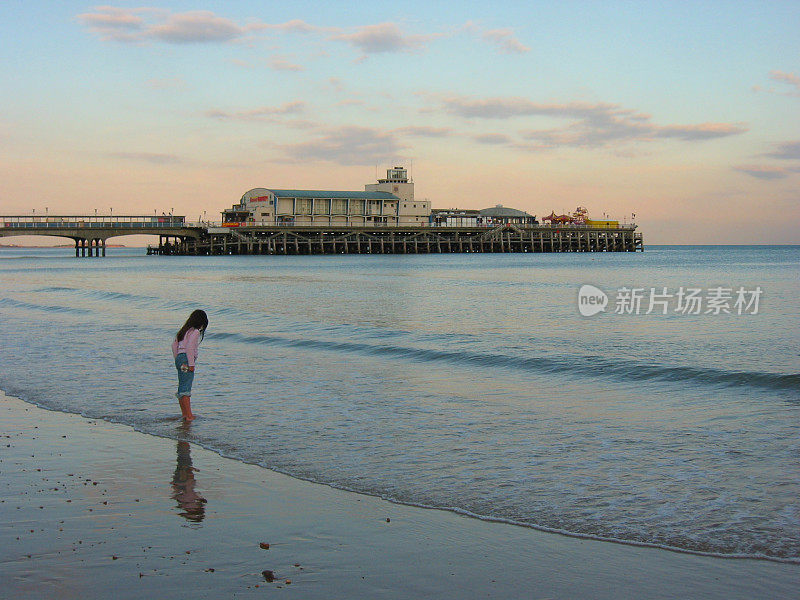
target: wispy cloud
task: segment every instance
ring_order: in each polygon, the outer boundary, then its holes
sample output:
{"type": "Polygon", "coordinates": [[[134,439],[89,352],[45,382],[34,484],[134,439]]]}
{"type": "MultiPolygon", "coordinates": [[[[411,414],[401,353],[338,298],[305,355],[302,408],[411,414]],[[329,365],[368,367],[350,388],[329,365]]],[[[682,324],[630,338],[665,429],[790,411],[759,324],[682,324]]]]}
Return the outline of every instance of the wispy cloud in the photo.
{"type": "Polygon", "coordinates": [[[774,165],[753,164],[732,167],[735,170],[744,173],[756,178],[764,180],[774,180],[783,179],[795,173],[800,173],[800,163],[792,162],[787,163],[786,161],[800,161],[800,141],[791,141],[776,145],[773,151],[764,153],[758,156],[784,161],[782,164],[774,165]]]}
{"type": "Polygon", "coordinates": [[[780,144],[777,147],[774,151],[763,154],[768,157],[786,160],[800,160],[800,141],[793,141],[780,144]]]}
{"type": "Polygon", "coordinates": [[[103,39],[126,42],[137,41],[140,37],[145,27],[145,21],[140,15],[144,9],[126,9],[108,6],[102,6],[93,8],[94,12],[79,14],[76,18],[83,23],[88,29],[103,39]]]}
{"type": "Polygon", "coordinates": [[[171,165],[183,163],[183,159],[176,155],[155,153],[137,152],[115,152],[108,155],[113,158],[138,162],[144,162],[157,165],[171,165]]]}
{"type": "MultiPolygon", "coordinates": [[[[102,39],[120,42],[137,42],[156,41],[173,44],[212,43],[228,43],[262,32],[271,32],[321,35],[332,41],[346,43],[362,51],[362,59],[371,54],[395,52],[408,52],[420,50],[431,40],[444,35],[439,33],[425,35],[405,33],[396,23],[388,22],[358,27],[349,31],[341,28],[316,26],[301,20],[295,20],[274,24],[255,21],[242,25],[230,19],[205,10],[171,13],[167,11],[144,8],[125,8],[109,6],[97,6],[89,12],[78,15],[77,20],[102,39]]],[[[284,70],[298,70],[302,68],[276,57],[273,68],[284,70]]]]}
{"type": "MultiPolygon", "coordinates": [[[[231,43],[269,33],[314,35],[329,42],[346,43],[361,52],[356,62],[362,61],[373,55],[385,53],[408,53],[424,51],[429,43],[436,39],[450,37],[461,31],[469,31],[479,39],[496,47],[499,51],[510,54],[526,53],[531,49],[517,39],[512,28],[500,28],[485,30],[471,22],[450,30],[424,34],[405,31],[397,22],[386,22],[347,28],[319,26],[297,19],[281,23],[267,23],[256,20],[240,23],[207,10],[200,10],[174,13],[167,10],[142,7],[128,8],[109,6],[96,6],[89,12],[78,14],[75,18],[90,31],[104,40],[133,43],[159,42],[170,44],[216,44],[231,43]]],[[[272,61],[276,70],[301,70],[302,66],[277,58],[272,61]]]]}
{"type": "Polygon", "coordinates": [[[303,66],[291,61],[289,57],[280,55],[276,55],[270,58],[269,65],[271,69],[279,71],[286,71],[297,72],[305,70],[303,66]]]}
{"type": "Polygon", "coordinates": [[[752,86],[752,91],[756,93],[764,92],[771,94],[792,97],[800,97],[800,78],[797,74],[785,72],[777,70],[773,70],[769,74],[770,79],[779,83],[788,85],[788,88],[784,86],[778,87],[765,87],[761,85],[756,85],[752,86]]]}
{"type": "Polygon", "coordinates": [[[449,128],[445,128],[425,126],[409,126],[393,130],[398,134],[418,137],[441,138],[449,137],[453,134],[453,130],[449,128]]]}
{"type": "Polygon", "coordinates": [[[152,26],[147,31],[148,36],[164,42],[180,44],[191,43],[228,42],[244,35],[248,31],[247,27],[241,27],[229,19],[220,17],[209,11],[192,11],[186,13],[170,15],[164,23],[152,26]]]}
{"type": "Polygon", "coordinates": [[[339,29],[315,26],[300,20],[295,19],[281,24],[263,24],[254,25],[253,28],[256,29],[278,31],[292,33],[301,33],[305,34],[316,33],[321,33],[337,31],[339,29]]]}
{"type": "Polygon", "coordinates": [[[235,58],[231,58],[226,61],[238,67],[246,69],[254,69],[256,65],[251,62],[235,58]]]}
{"type": "Polygon", "coordinates": [[[702,124],[686,125],[652,126],[655,137],[664,138],[671,138],[686,141],[701,141],[737,135],[746,132],[748,129],[741,124],[721,123],[700,123],[702,124]]]}
{"type": "Polygon", "coordinates": [[[503,52],[511,54],[520,54],[529,52],[530,48],[521,43],[515,36],[513,31],[507,27],[503,29],[494,29],[486,31],[482,33],[482,38],[498,47],[503,52]]]}
{"type": "Polygon", "coordinates": [[[318,138],[310,141],[280,146],[289,161],[326,161],[344,165],[371,165],[383,161],[388,161],[398,157],[404,147],[400,144],[392,133],[376,129],[357,126],[346,126],[327,130],[318,138]]]}
{"type": "Polygon", "coordinates": [[[513,141],[507,135],[501,134],[492,133],[483,134],[475,135],[473,138],[477,143],[487,145],[492,145],[509,144],[513,141]]]}
{"type": "Polygon", "coordinates": [[[504,28],[484,29],[479,23],[472,21],[468,21],[456,29],[455,33],[462,32],[466,32],[474,36],[479,40],[490,44],[502,53],[511,54],[523,54],[529,52],[531,49],[520,41],[512,28],[504,28]]]}
{"type": "MultiPolygon", "coordinates": [[[[637,112],[627,109],[622,109],[619,105],[599,103],[595,104],[583,103],[547,104],[534,102],[528,99],[515,97],[503,98],[475,98],[459,96],[452,96],[442,99],[442,106],[447,113],[470,118],[505,119],[514,117],[535,115],[588,118],[593,116],[614,114],[636,117],[637,112]]],[[[646,114],[637,118],[647,118],[646,114]]]]}
{"type": "Polygon", "coordinates": [[[777,70],[770,71],[770,78],[775,81],[787,84],[795,89],[788,92],[783,92],[785,95],[800,96],[800,76],[793,73],[789,73],[777,70]]]}
{"type": "Polygon", "coordinates": [[[544,117],[571,121],[565,125],[544,129],[523,130],[522,136],[527,140],[536,142],[535,146],[542,145],[552,147],[564,146],[587,147],[600,147],[614,142],[633,141],[648,141],[658,138],[669,138],[687,141],[702,141],[740,134],[748,130],[743,124],[713,123],[662,126],[653,123],[650,115],[615,104],[574,102],[566,103],[539,103],[523,98],[489,98],[479,99],[456,96],[441,99],[441,107],[446,113],[470,119],[510,119],[526,117],[544,117]]]}
{"type": "Polygon", "coordinates": [[[208,110],[203,114],[207,117],[223,121],[229,120],[250,121],[267,120],[282,115],[302,113],[305,109],[305,103],[301,101],[294,101],[278,106],[264,106],[246,110],[232,111],[225,111],[217,109],[208,110]]]}
{"type": "Polygon", "coordinates": [[[148,8],[124,8],[109,6],[97,6],[90,12],[80,14],[76,18],[101,39],[120,42],[136,42],[157,41],[174,44],[217,43],[226,43],[234,41],[261,30],[285,27],[286,30],[298,31],[302,28],[297,23],[278,25],[270,25],[258,22],[241,25],[228,18],[219,16],[210,11],[201,10],[178,13],[171,13],[165,10],[148,8]]]}
{"type": "Polygon", "coordinates": [[[360,27],[353,33],[341,33],[331,36],[332,40],[348,43],[362,52],[362,59],[371,54],[399,52],[410,52],[422,49],[428,42],[444,34],[421,35],[417,34],[407,34],[402,31],[397,24],[388,22],[360,27]]]}
{"type": "Polygon", "coordinates": [[[758,165],[750,165],[746,166],[737,166],[733,167],[734,170],[762,180],[774,180],[786,178],[789,174],[789,171],[783,168],[770,166],[758,165]]]}

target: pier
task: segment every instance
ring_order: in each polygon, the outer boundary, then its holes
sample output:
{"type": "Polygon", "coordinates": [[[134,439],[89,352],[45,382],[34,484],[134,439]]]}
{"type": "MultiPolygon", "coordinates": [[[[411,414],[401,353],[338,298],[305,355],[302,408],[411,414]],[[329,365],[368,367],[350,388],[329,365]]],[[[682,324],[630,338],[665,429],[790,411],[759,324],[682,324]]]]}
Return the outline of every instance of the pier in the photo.
{"type": "Polygon", "coordinates": [[[532,224],[520,225],[508,223],[494,226],[390,225],[376,223],[372,225],[282,225],[244,224],[234,227],[208,223],[187,223],[184,216],[165,215],[161,216],[94,216],[0,216],[0,236],[39,235],[65,237],[74,240],[76,257],[105,257],[107,240],[112,237],[137,234],[159,235],[159,244],[148,246],[147,255],[277,255],[482,253],[625,252],[643,251],[643,238],[634,225],[620,225],[611,229],[581,225],[532,224]]]}
{"type": "Polygon", "coordinates": [[[501,253],[546,252],[628,252],[643,251],[643,235],[635,231],[636,225],[625,225],[614,228],[595,228],[583,226],[532,225],[522,226],[507,224],[490,227],[411,226],[269,226],[249,225],[234,227],[206,227],[197,237],[185,237],[176,245],[167,243],[148,248],[148,254],[209,255],[275,255],[361,254],[501,253]]]}
{"type": "Polygon", "coordinates": [[[28,215],[0,216],[0,237],[40,235],[69,238],[75,242],[75,257],[105,257],[107,240],[112,237],[139,234],[159,235],[160,246],[181,245],[187,239],[200,237],[204,231],[202,227],[186,224],[184,216],[163,215],[102,215],[80,216],[73,215],[35,216],[28,215]]]}

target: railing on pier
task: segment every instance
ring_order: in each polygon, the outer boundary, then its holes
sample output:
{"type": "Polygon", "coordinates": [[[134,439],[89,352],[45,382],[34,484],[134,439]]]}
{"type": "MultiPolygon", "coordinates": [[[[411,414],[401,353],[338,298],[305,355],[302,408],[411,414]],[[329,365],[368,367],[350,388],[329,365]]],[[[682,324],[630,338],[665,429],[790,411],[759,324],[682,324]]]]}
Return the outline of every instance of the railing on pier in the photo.
{"type": "Polygon", "coordinates": [[[96,215],[92,216],[60,215],[49,216],[15,215],[11,216],[0,216],[0,228],[26,229],[25,228],[37,229],[41,228],[54,229],[112,228],[120,229],[163,228],[175,227],[180,228],[190,226],[186,222],[184,216],[168,215],[150,215],[146,216],[124,215],[96,215]]]}
{"type": "Polygon", "coordinates": [[[295,229],[354,229],[375,228],[379,229],[404,228],[427,228],[434,227],[438,229],[468,229],[473,228],[490,229],[505,225],[515,226],[522,229],[589,230],[636,230],[637,224],[628,224],[608,225],[602,226],[582,224],[547,224],[489,223],[467,224],[453,224],[422,222],[408,223],[396,223],[374,222],[358,223],[320,222],[308,223],[261,221],[237,222],[203,222],[196,224],[186,224],[192,226],[211,228],[217,228],[221,227],[233,229],[266,228],[277,227],[295,229]]]}

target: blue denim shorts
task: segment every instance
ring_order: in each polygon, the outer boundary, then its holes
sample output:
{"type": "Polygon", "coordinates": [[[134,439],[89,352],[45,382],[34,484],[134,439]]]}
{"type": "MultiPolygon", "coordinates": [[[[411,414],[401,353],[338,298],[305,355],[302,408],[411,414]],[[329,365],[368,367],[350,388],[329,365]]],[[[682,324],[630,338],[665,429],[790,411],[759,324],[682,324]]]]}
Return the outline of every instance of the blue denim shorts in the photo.
{"type": "Polygon", "coordinates": [[[175,397],[190,396],[194,376],[194,372],[189,370],[188,359],[186,353],[179,353],[175,358],[175,364],[178,374],[178,390],[175,397]]]}

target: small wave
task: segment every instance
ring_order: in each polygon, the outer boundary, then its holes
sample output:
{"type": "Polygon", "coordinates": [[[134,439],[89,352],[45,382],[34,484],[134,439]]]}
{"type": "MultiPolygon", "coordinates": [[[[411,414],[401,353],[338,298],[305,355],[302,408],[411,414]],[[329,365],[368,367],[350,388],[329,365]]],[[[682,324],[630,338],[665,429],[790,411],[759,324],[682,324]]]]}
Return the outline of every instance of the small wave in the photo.
{"type": "Polygon", "coordinates": [[[503,368],[549,374],[568,374],[594,378],[610,376],[617,380],[644,382],[648,381],[683,382],[722,387],[745,387],[779,391],[800,390],[800,374],[787,374],[746,371],[733,371],[711,368],[636,363],[631,361],[613,361],[597,356],[572,356],[564,358],[546,357],[520,357],[500,354],[439,350],[391,345],[376,345],[354,342],[301,339],[263,335],[246,335],[237,333],[215,332],[209,334],[209,338],[252,344],[258,344],[336,352],[345,352],[390,357],[421,362],[440,362],[489,368],[503,368]]]}
{"type": "Polygon", "coordinates": [[[7,298],[0,298],[0,305],[33,310],[40,310],[49,312],[62,313],[82,314],[83,315],[91,314],[91,311],[81,308],[52,305],[43,305],[30,303],[7,298]]]}
{"type": "Polygon", "coordinates": [[[59,286],[51,286],[47,287],[39,288],[33,292],[52,293],[69,293],[95,299],[121,301],[119,300],[142,302],[152,302],[161,301],[162,299],[158,297],[137,295],[126,293],[101,290],[90,290],[59,286]]]}
{"type": "MultiPolygon", "coordinates": [[[[800,557],[752,552],[732,552],[704,550],[636,539],[628,539],[522,521],[515,519],[479,513],[453,505],[442,505],[397,498],[391,494],[361,489],[339,482],[328,481],[312,476],[267,464],[262,461],[246,458],[233,446],[193,438],[191,444],[227,459],[251,465],[307,482],[353,493],[375,497],[395,504],[433,510],[440,510],[492,523],[500,523],[580,539],[593,540],[630,546],[658,549],[678,553],[727,559],[765,560],[770,562],[790,564],[800,564],[800,557]]],[[[179,421],[179,417],[159,417],[139,422],[131,422],[107,415],[78,412],[62,408],[53,407],[26,397],[22,390],[16,390],[6,384],[0,392],[46,410],[68,414],[75,414],[87,420],[98,420],[130,427],[134,432],[165,439],[185,439],[181,434],[181,427],[169,432],[148,430],[147,425],[153,423],[169,423],[179,421]]]]}

